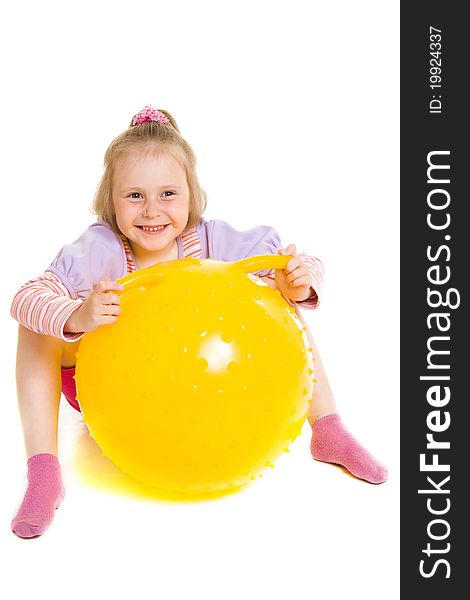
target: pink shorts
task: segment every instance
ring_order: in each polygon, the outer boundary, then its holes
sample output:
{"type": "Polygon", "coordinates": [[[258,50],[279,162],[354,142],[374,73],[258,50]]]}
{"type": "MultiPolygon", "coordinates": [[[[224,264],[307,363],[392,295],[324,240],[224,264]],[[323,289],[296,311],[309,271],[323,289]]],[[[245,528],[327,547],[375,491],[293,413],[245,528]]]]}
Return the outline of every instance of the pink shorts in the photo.
{"type": "Polygon", "coordinates": [[[75,367],[69,368],[61,368],[62,392],[69,403],[73,408],[80,412],[81,412],[80,407],[76,399],[76,391],[75,380],[72,378],[75,374],[75,367]]]}

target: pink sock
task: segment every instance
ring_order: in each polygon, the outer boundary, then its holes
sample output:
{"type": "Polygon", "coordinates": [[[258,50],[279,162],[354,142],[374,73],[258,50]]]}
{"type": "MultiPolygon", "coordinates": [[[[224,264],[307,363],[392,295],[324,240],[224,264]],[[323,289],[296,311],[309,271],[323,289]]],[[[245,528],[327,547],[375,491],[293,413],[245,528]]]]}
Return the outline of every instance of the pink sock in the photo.
{"type": "Polygon", "coordinates": [[[11,524],[12,530],[17,536],[24,538],[34,537],[43,534],[53,520],[54,510],[58,508],[65,495],[58,458],[54,455],[45,453],[31,456],[27,462],[28,468],[28,486],[22,503],[16,515],[11,524]]]}
{"type": "Polygon", "coordinates": [[[373,457],[351,434],[344,426],[339,414],[331,414],[324,417],[317,419],[312,428],[312,434],[311,450],[313,457],[317,460],[324,462],[339,464],[348,469],[354,476],[372,483],[377,484],[385,482],[388,476],[388,470],[373,457]]]}

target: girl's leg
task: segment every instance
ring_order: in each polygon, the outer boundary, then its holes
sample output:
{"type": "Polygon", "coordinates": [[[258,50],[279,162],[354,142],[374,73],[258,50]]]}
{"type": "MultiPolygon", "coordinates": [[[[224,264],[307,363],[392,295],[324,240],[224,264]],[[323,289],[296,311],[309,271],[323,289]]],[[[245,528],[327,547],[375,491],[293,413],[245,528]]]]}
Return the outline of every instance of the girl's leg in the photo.
{"type": "Polygon", "coordinates": [[[66,348],[66,342],[47,336],[38,334],[20,325],[18,339],[17,362],[17,387],[19,408],[28,463],[28,486],[24,499],[12,524],[13,531],[21,537],[33,537],[44,532],[52,520],[54,513],[64,496],[64,492],[58,459],[57,437],[59,404],[61,393],[61,378],[60,369],[63,358],[70,363],[72,348],[66,348]]]}
{"type": "Polygon", "coordinates": [[[312,426],[318,419],[338,412],[325,370],[319,352],[307,327],[307,335],[313,351],[312,353],[314,361],[314,376],[316,381],[314,387],[314,400],[310,407],[310,412],[308,417],[309,421],[312,426]]]}
{"type": "Polygon", "coordinates": [[[312,428],[311,452],[314,459],[324,462],[339,464],[345,467],[354,475],[359,478],[375,484],[382,483],[387,480],[388,470],[360,444],[345,427],[339,415],[322,361],[312,335],[301,314],[300,310],[296,307],[296,313],[299,319],[306,329],[306,333],[310,344],[313,350],[315,384],[313,398],[308,419],[312,428]]]}
{"type": "Polygon", "coordinates": [[[61,388],[60,366],[62,351],[62,341],[48,336],[38,334],[20,325],[19,330],[16,369],[16,378],[19,409],[22,425],[27,457],[42,453],[58,454],[57,439],[58,416],[61,388]]]}
{"type": "Polygon", "coordinates": [[[322,361],[312,335],[304,319],[300,309],[296,306],[295,310],[297,316],[304,327],[309,343],[313,350],[312,355],[314,362],[314,374],[315,380],[313,400],[310,409],[308,419],[312,427],[319,418],[338,412],[326,373],[324,369],[322,361]]]}

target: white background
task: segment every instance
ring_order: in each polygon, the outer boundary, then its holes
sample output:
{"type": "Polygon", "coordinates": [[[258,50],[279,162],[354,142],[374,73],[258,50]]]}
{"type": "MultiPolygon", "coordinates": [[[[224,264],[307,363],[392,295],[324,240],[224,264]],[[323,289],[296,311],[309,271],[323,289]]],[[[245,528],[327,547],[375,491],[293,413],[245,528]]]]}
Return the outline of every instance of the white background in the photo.
{"type": "Polygon", "coordinates": [[[232,2],[146,1],[61,3],[44,1],[13,3],[0,14],[2,67],[2,236],[5,268],[1,286],[1,454],[0,538],[1,566],[0,593],[7,598],[103,598],[228,599],[251,598],[398,598],[399,561],[398,228],[398,96],[398,2],[242,1],[232,2]],[[377,487],[347,476],[340,468],[313,461],[309,453],[310,429],[308,422],[288,453],[246,491],[214,501],[188,504],[166,503],[116,491],[111,484],[93,486],[82,477],[84,456],[91,451],[90,470],[98,468],[99,459],[85,439],[79,415],[63,403],[60,416],[60,455],[67,496],[45,536],[21,541],[9,529],[26,486],[26,462],[16,399],[14,371],[17,325],[8,314],[12,297],[21,284],[44,271],[62,246],[75,240],[94,220],[88,209],[101,173],[104,152],[112,139],[126,128],[132,115],[148,103],[170,111],[197,155],[199,178],[210,200],[204,217],[224,219],[241,231],[262,223],[276,227],[284,243],[322,258],[326,268],[326,285],[321,308],[304,314],[319,346],[343,420],[360,440],[391,469],[388,483],[377,487]]]}

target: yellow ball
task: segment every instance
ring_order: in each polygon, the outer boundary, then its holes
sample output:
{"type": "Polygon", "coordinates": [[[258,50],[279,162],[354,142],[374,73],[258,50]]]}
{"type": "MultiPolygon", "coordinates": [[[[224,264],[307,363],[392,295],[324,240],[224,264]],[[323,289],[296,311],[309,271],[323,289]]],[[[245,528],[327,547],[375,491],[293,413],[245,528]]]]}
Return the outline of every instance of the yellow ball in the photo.
{"type": "Polygon", "coordinates": [[[313,390],[313,359],[306,334],[294,310],[279,293],[248,273],[256,270],[285,267],[290,257],[270,254],[232,263],[191,258],[161,263],[119,279],[125,289],[120,293],[122,313],[114,324],[101,327],[83,337],[77,356],[76,374],[77,398],[90,433],[104,454],[123,471],[138,480],[162,490],[191,495],[211,493],[244,485],[273,463],[299,434],[308,412],[313,390]]]}

